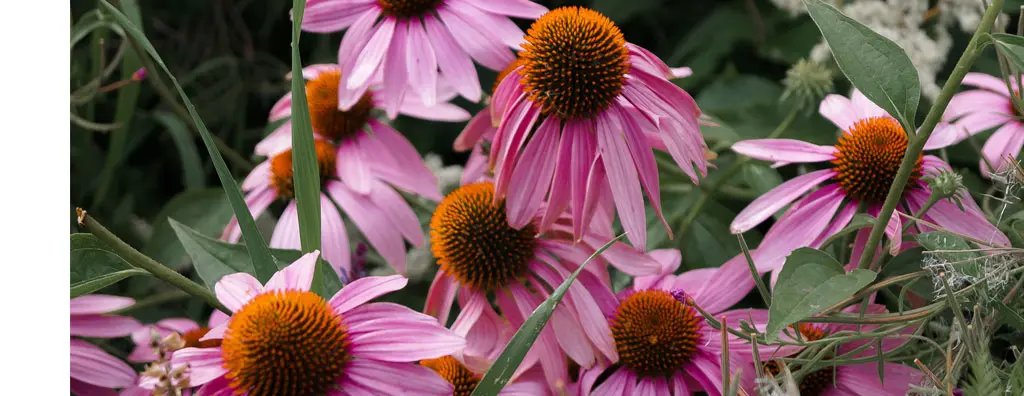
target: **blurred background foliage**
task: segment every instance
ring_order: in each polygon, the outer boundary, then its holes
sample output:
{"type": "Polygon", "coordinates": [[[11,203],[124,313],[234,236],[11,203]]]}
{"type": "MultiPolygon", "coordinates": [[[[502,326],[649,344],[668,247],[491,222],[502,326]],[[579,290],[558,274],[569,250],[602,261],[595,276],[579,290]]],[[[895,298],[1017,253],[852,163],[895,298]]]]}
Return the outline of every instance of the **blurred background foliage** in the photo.
{"type": "MultiPolygon", "coordinates": [[[[95,88],[128,78],[145,62],[115,31],[102,24],[93,0],[72,1],[71,83],[71,192],[69,212],[81,205],[123,239],[159,261],[188,273],[189,260],[166,220],[170,217],[215,238],[231,215],[207,155],[177,99],[157,75],[107,92],[95,88]]],[[[716,167],[723,170],[737,159],[727,148],[737,140],[767,136],[793,110],[780,100],[787,70],[820,42],[820,33],[807,15],[793,16],[765,0],[600,0],[578,1],[546,0],[545,6],[587,5],[605,13],[619,24],[628,40],[651,50],[673,66],[690,66],[695,74],[677,82],[694,96],[703,110],[718,124],[704,128],[709,145],[717,154],[716,167]]],[[[122,0],[114,3],[143,26],[144,31],[186,89],[211,131],[221,140],[222,149],[235,176],[241,179],[260,158],[252,157],[253,146],[272,128],[265,122],[270,106],[290,88],[284,76],[289,72],[289,2],[248,0],[181,0],[173,2],[122,0]]],[[[750,200],[801,171],[798,165],[775,170],[762,163],[749,162],[728,178],[692,219],[686,219],[688,209],[702,194],[676,170],[662,169],[663,205],[675,236],[671,239],[652,214],[650,246],[682,248],[685,268],[717,266],[740,251],[737,240],[727,229],[732,219],[750,200]]],[[[400,118],[394,123],[424,154],[435,153],[446,166],[463,164],[467,155],[451,151],[451,144],[463,125],[400,118]]],[[[397,298],[418,310],[434,270],[429,250],[413,250],[410,271],[414,282],[397,298]]],[[[812,110],[800,113],[783,136],[825,144],[834,142],[836,130],[812,110]]],[[[341,33],[304,35],[302,54],[305,64],[335,62],[341,33]]],[[[106,290],[159,302],[184,297],[153,279],[137,278],[106,290]]],[[[956,168],[976,167],[977,150],[967,143],[945,153],[956,168]]],[[[967,43],[967,34],[954,29],[951,54],[959,54],[967,43]]],[[[997,72],[995,56],[985,56],[975,69],[997,72]]],[[[836,72],[836,93],[847,93],[850,85],[836,72]]],[[[489,87],[496,73],[480,69],[481,85],[489,87]]],[[[201,316],[202,304],[193,300],[185,312],[192,316],[201,316]]],[[[153,319],[169,313],[155,307],[140,314],[153,319]]],[[[938,74],[941,82],[956,59],[948,59],[938,74]]],[[[967,186],[981,186],[977,173],[968,173],[967,186]]],[[[424,225],[429,218],[429,203],[418,207],[424,225]]],[[[746,234],[747,243],[755,247],[760,236],[757,231],[746,234]]],[[[482,105],[459,101],[474,114],[482,105]]],[[[723,176],[713,169],[704,186],[723,176]]],[[[1016,10],[1022,1],[1007,1],[1007,11],[1016,10]]],[[[457,179],[457,170],[447,169],[445,179],[457,179]]],[[[266,231],[273,220],[265,217],[260,222],[266,231]]],[[[73,215],[69,216],[71,231],[77,233],[73,215]]]]}

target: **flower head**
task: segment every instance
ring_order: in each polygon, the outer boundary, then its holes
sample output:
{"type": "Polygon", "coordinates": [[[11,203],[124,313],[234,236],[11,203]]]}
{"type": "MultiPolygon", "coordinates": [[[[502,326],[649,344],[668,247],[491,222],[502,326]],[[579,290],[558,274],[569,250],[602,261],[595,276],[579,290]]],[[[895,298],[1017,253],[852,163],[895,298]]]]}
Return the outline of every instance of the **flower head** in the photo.
{"type": "MultiPolygon", "coordinates": [[[[594,248],[610,239],[610,224],[598,225],[579,242],[570,239],[571,230],[565,219],[554,222],[549,232],[539,233],[533,224],[517,229],[509,226],[503,201],[494,202],[494,185],[487,180],[462,186],[443,199],[431,219],[431,249],[440,267],[428,294],[424,310],[445,322],[457,297],[461,310],[457,319],[458,333],[472,335],[466,330],[487,322],[487,317],[498,317],[491,306],[493,300],[514,329],[521,325],[537,306],[553,292],[575,268],[594,252],[594,248]]],[[[601,284],[602,265],[610,263],[628,274],[645,275],[660,273],[663,266],[655,260],[617,243],[591,265],[570,288],[564,303],[555,310],[550,324],[541,334],[527,358],[539,362],[549,385],[558,389],[568,382],[566,355],[582,367],[589,367],[599,360],[616,356],[609,332],[602,330],[599,324],[607,323],[590,291],[601,284]]],[[[466,351],[466,355],[487,358],[490,350],[485,348],[481,351],[466,351]]],[[[482,331],[492,334],[494,326],[487,326],[482,331]]],[[[522,368],[528,368],[533,364],[524,364],[522,368]]]]}
{"type": "MultiPolygon", "coordinates": [[[[424,241],[419,222],[411,208],[395,189],[400,189],[434,201],[440,198],[436,178],[421,160],[416,150],[401,133],[373,117],[372,113],[387,96],[381,93],[368,92],[359,106],[346,110],[337,109],[337,89],[340,79],[340,68],[336,65],[315,65],[304,68],[301,75],[307,80],[306,91],[315,138],[314,142],[322,188],[320,199],[324,257],[343,277],[351,277],[351,258],[348,235],[342,213],[359,229],[373,248],[398,272],[405,272],[406,256],[405,243],[420,247],[424,241]]],[[[299,248],[297,207],[294,198],[291,144],[291,120],[285,122],[256,146],[256,153],[269,157],[253,169],[242,184],[248,207],[256,217],[277,200],[288,202],[271,238],[270,246],[277,248],[299,248]]],[[[403,113],[441,120],[459,120],[469,116],[463,110],[448,104],[440,104],[429,109],[408,100],[400,108],[403,113]]],[[[291,116],[291,94],[281,98],[271,110],[270,121],[284,120],[291,116]]],[[[221,238],[236,242],[241,235],[236,219],[232,220],[225,228],[221,238]]]]}
{"type": "MultiPolygon", "coordinates": [[[[663,220],[654,148],[668,151],[682,170],[694,180],[706,173],[705,145],[698,126],[699,110],[690,95],[667,79],[688,74],[688,69],[671,69],[650,52],[626,41],[617,26],[604,15],[586,8],[566,7],[551,11],[534,22],[527,34],[518,66],[506,75],[496,88],[489,108],[497,127],[490,150],[490,163],[495,171],[495,199],[506,199],[510,224],[515,228],[522,228],[543,205],[549,221],[570,207],[574,236],[579,237],[588,226],[600,200],[609,195],[633,246],[642,247],[646,244],[646,220],[643,195],[645,191],[659,217],[663,220]]],[[[550,222],[541,222],[540,231],[545,231],[550,222]]]]}
{"type": "MultiPolygon", "coordinates": [[[[982,157],[979,164],[983,176],[990,177],[1011,168],[1013,159],[1017,157],[1024,146],[1024,123],[1007,86],[1002,80],[994,76],[978,73],[967,73],[962,84],[976,88],[957,93],[951,100],[943,116],[943,120],[951,122],[946,127],[937,129],[935,133],[951,144],[961,141],[969,137],[993,128],[997,128],[982,147],[982,157]]],[[[1017,86],[1012,94],[1020,101],[1019,84],[1013,84],[1017,86]]]]}
{"type": "MultiPolygon", "coordinates": [[[[732,222],[731,229],[734,233],[742,233],[762,222],[787,205],[794,203],[767,233],[759,246],[752,254],[759,271],[778,270],[788,254],[799,247],[818,247],[852,220],[859,205],[865,205],[868,213],[877,216],[892,184],[908,145],[907,134],[898,122],[857,90],[850,98],[831,94],[822,101],[819,112],[843,131],[835,146],[821,146],[793,139],[757,139],[738,142],[732,146],[734,151],[758,159],[770,161],[776,166],[798,163],[828,162],[829,166],[791,179],[751,202],[732,222]]],[[[958,199],[963,208],[948,200],[940,200],[922,216],[926,221],[950,231],[1002,246],[1010,244],[1007,237],[989,222],[969,194],[959,193],[958,199]]],[[[916,214],[925,206],[932,192],[927,180],[951,169],[938,157],[925,155],[917,159],[896,212],[887,220],[886,234],[891,240],[892,253],[897,253],[902,246],[903,227],[900,213],[916,214]]],[[[943,136],[929,141],[925,148],[937,148],[949,143],[943,136]]],[[[855,253],[864,247],[866,236],[855,239],[855,253]]],[[[916,233],[925,230],[924,226],[919,225],[909,230],[916,233]]]]}
{"type": "Polygon", "coordinates": [[[214,286],[218,299],[233,312],[227,322],[210,330],[201,340],[221,340],[219,346],[185,348],[175,352],[172,359],[174,365],[188,365],[192,386],[202,385],[201,393],[222,391],[250,395],[292,395],[325,394],[337,388],[372,389],[389,394],[401,394],[414,390],[428,394],[450,394],[452,387],[415,362],[447,355],[462,349],[466,341],[445,329],[432,318],[391,303],[367,303],[372,299],[405,286],[407,280],[399,275],[384,277],[367,277],[353,281],[327,301],[309,290],[319,251],[305,255],[277,273],[263,286],[249,274],[241,273],[225,276],[214,286]]]}
{"type": "MultiPolygon", "coordinates": [[[[638,277],[631,288],[614,296],[607,288],[599,292],[616,303],[601,305],[605,315],[611,318],[608,323],[617,352],[617,357],[580,370],[579,384],[583,394],[627,394],[689,395],[699,391],[720,396],[723,392],[721,357],[723,348],[721,335],[704,320],[697,308],[734,321],[742,320],[762,329],[767,319],[767,311],[756,309],[726,310],[744,297],[753,287],[744,263],[736,262],[721,267],[693,270],[677,275],[670,274],[638,277]]],[[[730,335],[728,339],[730,355],[731,372],[743,370],[743,384],[752,384],[751,370],[743,366],[752,362],[752,350],[745,340],[730,335]]],[[[672,269],[679,266],[680,256],[677,250],[660,250],[651,253],[672,269]]],[[[760,356],[775,356],[777,347],[759,346],[760,356]]]]}
{"type": "Polygon", "coordinates": [[[473,102],[481,99],[481,89],[473,62],[498,71],[515,58],[511,50],[519,47],[524,34],[510,18],[535,18],[546,11],[544,7],[527,0],[507,0],[499,2],[480,0],[309,0],[302,28],[307,31],[326,32],[346,30],[338,52],[343,77],[339,92],[339,108],[346,110],[354,108],[367,90],[378,89],[393,99],[384,101],[388,115],[393,118],[398,112],[402,97],[414,97],[429,107],[441,101],[445,93],[451,89],[473,102]]]}

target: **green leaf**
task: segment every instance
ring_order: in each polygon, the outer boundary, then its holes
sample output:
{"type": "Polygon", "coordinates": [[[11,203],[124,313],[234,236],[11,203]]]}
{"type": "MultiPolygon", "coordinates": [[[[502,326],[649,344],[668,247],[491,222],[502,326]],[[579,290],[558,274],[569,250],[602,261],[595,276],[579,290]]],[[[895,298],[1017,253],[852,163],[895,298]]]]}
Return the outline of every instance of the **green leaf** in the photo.
{"type": "Polygon", "coordinates": [[[137,275],[136,271],[140,271],[131,266],[104,243],[91,234],[85,233],[70,234],[70,281],[72,298],[84,294],[94,292],[130,276],[137,275]],[[119,273],[128,273],[125,277],[111,276],[119,273]]]}
{"type": "Polygon", "coordinates": [[[839,67],[855,87],[859,89],[866,97],[900,120],[908,132],[914,131],[915,119],[920,97],[920,83],[916,69],[904,51],[895,43],[853,19],[843,14],[833,6],[819,0],[804,0],[810,16],[814,20],[829,46],[839,67]]]}
{"type": "Polygon", "coordinates": [[[225,275],[241,272],[253,274],[254,270],[248,252],[244,246],[231,244],[208,237],[189,227],[169,217],[168,221],[188,255],[191,257],[195,270],[206,286],[212,290],[217,281],[225,275]]]}
{"type": "MultiPolygon", "coordinates": [[[[208,129],[179,83],[142,31],[115,7],[105,0],[100,0],[101,7],[112,16],[123,29],[134,45],[139,46],[150,56],[172,83],[177,91],[190,115],[209,153],[221,183],[239,223],[243,238],[249,251],[255,271],[255,276],[263,282],[268,281],[278,267],[265,240],[259,234],[252,216],[245,203],[240,188],[231,174],[208,129]]],[[[158,78],[155,74],[152,78],[158,78]]]]}
{"type": "MultiPolygon", "coordinates": [[[[212,290],[217,281],[225,275],[241,272],[252,274],[252,266],[248,251],[244,245],[227,243],[207,236],[173,219],[169,219],[170,225],[192,259],[194,268],[206,286],[212,290]]],[[[338,274],[322,259],[317,262],[317,269],[314,275],[312,290],[325,298],[329,298],[341,288],[342,284],[338,274]]],[[[277,260],[287,265],[298,259],[303,253],[295,250],[271,249],[272,253],[277,260]]]]}
{"type": "Polygon", "coordinates": [[[190,261],[186,253],[178,242],[178,239],[168,220],[171,218],[194,229],[203,235],[212,236],[220,235],[231,216],[231,209],[225,197],[223,190],[219,188],[210,188],[201,190],[187,191],[174,196],[161,210],[154,218],[152,235],[141,251],[155,260],[177,270],[185,268],[190,261]]]}
{"type": "Polygon", "coordinates": [[[205,185],[205,175],[196,145],[185,124],[179,119],[171,113],[163,111],[155,111],[153,114],[154,119],[163,126],[170,136],[180,156],[183,174],[183,184],[187,190],[193,190],[201,188],[205,185]]]}
{"type": "Polygon", "coordinates": [[[861,229],[873,226],[875,218],[869,215],[862,213],[858,213],[853,218],[848,225],[828,238],[821,246],[823,249],[838,241],[846,235],[853,233],[861,229]]]}
{"type": "Polygon", "coordinates": [[[766,193],[782,183],[782,178],[778,171],[762,163],[749,163],[742,167],[742,175],[744,182],[760,195],[766,193]]]}
{"type": "Polygon", "coordinates": [[[788,256],[773,292],[772,304],[769,308],[769,320],[766,330],[769,341],[774,340],[782,329],[789,325],[808,318],[849,297],[875,279],[877,273],[862,269],[856,269],[849,273],[845,272],[842,265],[826,253],[812,248],[799,248],[788,256]]]}
{"type": "Polygon", "coordinates": [[[585,261],[552,293],[550,297],[540,304],[518,330],[491,367],[485,374],[473,392],[472,396],[496,395],[507,384],[540,333],[547,323],[553,311],[560,302],[568,289],[588,263],[626,235],[625,232],[610,241],[597,250],[585,261]]]}
{"type": "Polygon", "coordinates": [[[292,68],[291,90],[292,94],[291,111],[293,179],[299,227],[300,243],[303,251],[310,252],[321,247],[320,179],[318,161],[314,145],[310,116],[305,91],[305,82],[301,75],[302,65],[299,48],[301,33],[301,25],[304,13],[305,0],[294,0],[292,12],[293,21],[291,54],[292,68]]]}
{"type": "Polygon", "coordinates": [[[140,269],[127,269],[106,274],[84,281],[70,284],[70,298],[73,298],[94,292],[133,276],[142,275],[150,275],[147,271],[140,269]]]}
{"type": "Polygon", "coordinates": [[[1002,33],[993,33],[991,35],[994,46],[1003,56],[1014,64],[1018,70],[1024,71],[1024,37],[1002,33]]]}
{"type": "Polygon", "coordinates": [[[995,300],[994,304],[998,312],[999,321],[1012,327],[1019,331],[1024,331],[1024,316],[1019,312],[1008,306],[1001,301],[995,300]]]}

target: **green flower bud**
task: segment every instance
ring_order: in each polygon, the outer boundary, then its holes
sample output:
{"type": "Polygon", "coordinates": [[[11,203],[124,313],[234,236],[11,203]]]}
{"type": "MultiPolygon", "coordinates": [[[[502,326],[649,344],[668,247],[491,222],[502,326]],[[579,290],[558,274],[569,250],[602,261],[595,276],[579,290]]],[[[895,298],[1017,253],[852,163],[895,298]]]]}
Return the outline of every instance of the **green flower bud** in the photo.
{"type": "Polygon", "coordinates": [[[827,66],[817,62],[805,59],[801,59],[787,71],[787,75],[783,82],[785,89],[781,99],[785,102],[797,107],[801,111],[809,113],[816,109],[818,103],[825,95],[833,90],[833,70],[827,66]]]}

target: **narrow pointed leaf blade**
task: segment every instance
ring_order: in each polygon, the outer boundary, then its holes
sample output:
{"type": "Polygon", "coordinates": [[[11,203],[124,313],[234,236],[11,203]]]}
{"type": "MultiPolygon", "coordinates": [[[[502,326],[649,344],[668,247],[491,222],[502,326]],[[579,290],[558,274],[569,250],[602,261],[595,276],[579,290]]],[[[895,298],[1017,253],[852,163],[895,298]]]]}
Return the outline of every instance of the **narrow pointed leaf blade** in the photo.
{"type": "Polygon", "coordinates": [[[865,96],[901,121],[905,128],[914,129],[916,114],[920,99],[920,85],[918,73],[903,49],[893,42],[857,21],[843,14],[833,6],[819,0],[804,0],[810,16],[818,27],[829,46],[839,67],[855,87],[863,92],[865,96]]]}
{"type": "MultiPolygon", "coordinates": [[[[243,198],[242,193],[215,144],[213,137],[180,84],[142,31],[120,11],[105,0],[100,0],[100,7],[107,13],[122,27],[130,41],[148,54],[172,83],[179,95],[203,141],[210,155],[215,169],[237,219],[254,267],[256,277],[265,282],[271,277],[278,267],[266,242],[258,232],[255,222],[243,198]]],[[[152,78],[158,78],[155,74],[152,78]]]]}
{"type": "Polygon", "coordinates": [[[293,23],[291,53],[292,69],[291,90],[292,94],[291,111],[293,179],[299,225],[301,249],[306,253],[321,248],[320,179],[318,161],[315,149],[304,81],[302,77],[302,64],[299,48],[302,22],[306,0],[294,0],[292,15],[293,23]]]}
{"type": "Polygon", "coordinates": [[[507,384],[540,333],[547,323],[554,310],[560,302],[568,289],[588,263],[626,235],[623,233],[602,246],[585,261],[553,292],[551,296],[538,306],[517,331],[495,362],[483,377],[473,392],[472,396],[485,396],[496,395],[507,384]]]}

